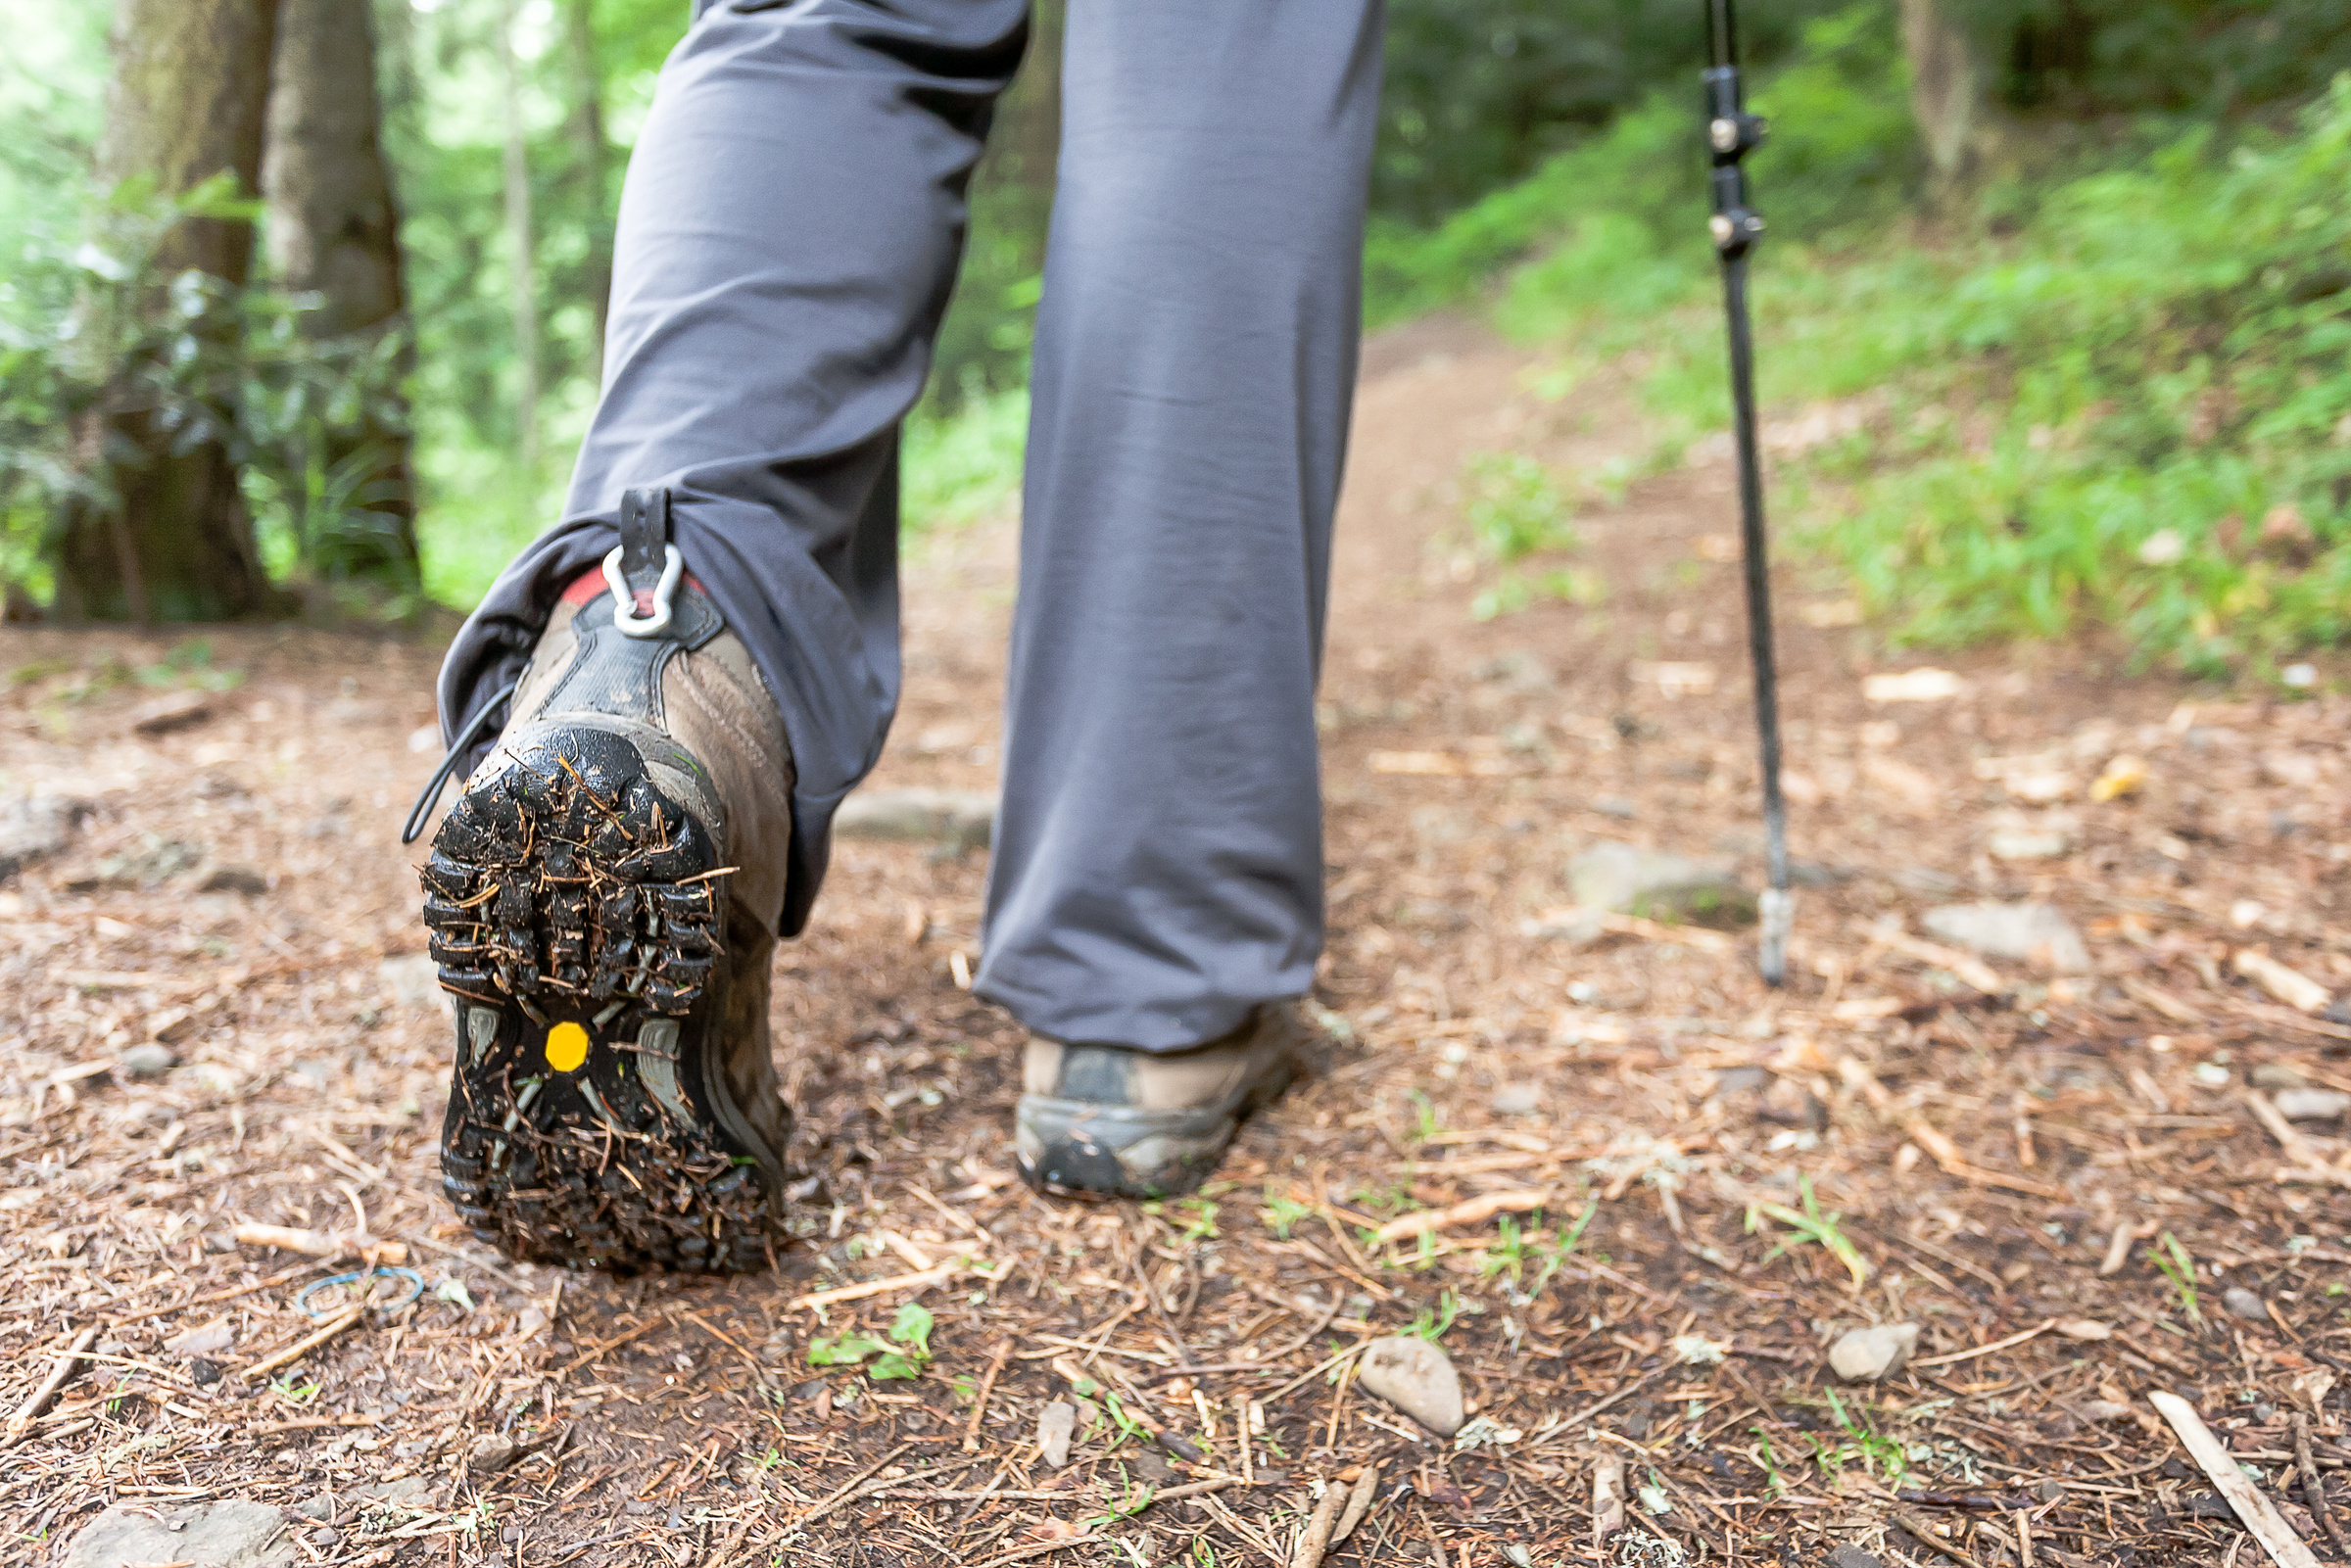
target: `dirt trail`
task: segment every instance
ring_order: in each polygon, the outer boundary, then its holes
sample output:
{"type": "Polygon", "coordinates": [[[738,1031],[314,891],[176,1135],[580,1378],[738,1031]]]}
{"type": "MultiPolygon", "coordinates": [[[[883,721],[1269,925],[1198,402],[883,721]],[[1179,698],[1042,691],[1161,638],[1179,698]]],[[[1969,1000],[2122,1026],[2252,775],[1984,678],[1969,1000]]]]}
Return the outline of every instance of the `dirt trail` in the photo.
{"type": "MultiPolygon", "coordinates": [[[[982,858],[949,846],[843,841],[813,931],[782,955],[776,1013],[810,1240],[770,1279],[607,1281],[500,1263],[450,1222],[433,1164],[447,1042],[396,824],[426,772],[430,649],[308,633],[5,633],[0,795],[90,803],[68,842],[0,888],[0,1415],[17,1408],[84,1329],[95,1351],[12,1446],[0,1481],[4,1556],[45,1562],[109,1504],[176,1517],[232,1498],[294,1510],[306,1563],[1286,1563],[1317,1485],[1377,1460],[1376,1505],[1332,1563],[1599,1562],[1589,1510],[1596,1462],[1630,1459],[1633,1524],[1607,1560],[1920,1560],[2220,1563],[2240,1533],[2143,1396],[2185,1392],[2296,1526],[2323,1544],[2289,1458],[2305,1416],[2320,1468],[2344,1467],[2346,1149],[2322,1090],[2351,1090],[2343,699],[2280,705],[2113,676],[2111,649],[2050,648],[1921,660],[1889,652],[1799,570],[1782,571],[1795,845],[1803,868],[1794,982],[1775,996],[1751,976],[1751,937],[1570,910],[1569,862],[1610,843],[1711,862],[1718,917],[1758,875],[1728,467],[1708,460],[1641,482],[1577,522],[1606,602],[1471,618],[1493,571],[1466,548],[1457,484],[1472,453],[1527,451],[1573,478],[1643,445],[1638,408],[1607,375],[1551,403],[1524,385],[1529,356],[1440,321],[1370,347],[1345,503],[1323,704],[1333,913],[1320,1074],[1249,1131],[1208,1201],[1148,1212],[1033,1199],[1008,1176],[1015,1029],[955,984],[976,948],[982,858]],[[329,1267],[232,1238],[239,1222],[369,1234],[405,1245],[423,1298],[270,1366],[313,1329],[294,1294],[329,1267]],[[1353,1385],[1342,1352],[1415,1323],[1439,1332],[1481,1420],[1449,1445],[1353,1385]],[[808,1362],[816,1336],[885,1333],[917,1295],[935,1318],[923,1376],[884,1381],[808,1362]],[[1926,913],[1974,901],[2050,905],[2081,949],[2041,931],[2018,960],[1959,951],[1926,913]],[[1884,1383],[1837,1384],[1825,1354],[1847,1328],[1917,1322],[1918,1359],[1884,1383]],[[1083,1412],[1068,1468],[1038,1458],[1037,1422],[1078,1377],[1083,1412]],[[1865,682],[1932,662],[1956,678],[1931,700],[1870,701],[1865,682]],[[1383,1245],[1375,1226],[1484,1198],[1486,1213],[1383,1245]],[[946,1277],[808,1308],[803,1296],[937,1265],[946,1277]]],[[[876,787],[991,785],[1013,531],[999,522],[927,540],[908,568],[908,697],[876,787]]]]}

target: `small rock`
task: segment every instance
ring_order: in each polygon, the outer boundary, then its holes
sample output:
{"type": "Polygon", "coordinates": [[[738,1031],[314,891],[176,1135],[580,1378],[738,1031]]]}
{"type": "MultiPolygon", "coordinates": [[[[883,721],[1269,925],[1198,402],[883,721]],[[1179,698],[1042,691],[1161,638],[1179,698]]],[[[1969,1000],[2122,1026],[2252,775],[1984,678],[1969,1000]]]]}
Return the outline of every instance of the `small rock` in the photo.
{"type": "Polygon", "coordinates": [[[266,893],[270,889],[265,874],[255,868],[244,865],[229,865],[217,868],[211,872],[199,885],[199,892],[230,893],[251,896],[266,893]]]}
{"type": "Polygon", "coordinates": [[[1051,1467],[1059,1469],[1068,1463],[1078,1413],[1074,1403],[1057,1400],[1046,1404],[1040,1413],[1037,1429],[1037,1439],[1044,1458],[1051,1467]]]}
{"type": "Polygon", "coordinates": [[[236,1338],[232,1319],[224,1315],[201,1326],[189,1329],[167,1340],[163,1347],[167,1354],[181,1359],[193,1359],[221,1354],[233,1348],[236,1338]]]}
{"type": "Polygon", "coordinates": [[[654,1503],[640,1499],[633,1499],[624,1503],[622,1511],[624,1515],[632,1517],[644,1517],[659,1511],[654,1503]]]}
{"type": "Polygon", "coordinates": [[[520,1450],[514,1443],[495,1434],[487,1434],[476,1440],[467,1455],[467,1468],[478,1474],[490,1474],[504,1469],[519,1455],[520,1450]]]}
{"type": "Polygon", "coordinates": [[[1885,1568],[1879,1557],[1860,1547],[1845,1543],[1835,1548],[1828,1559],[1830,1568],[1885,1568]]]}
{"type": "Polygon", "coordinates": [[[147,736],[158,736],[201,725],[212,717],[211,697],[206,693],[195,689],[166,694],[133,710],[129,726],[132,733],[147,736]]]}
{"type": "Polygon", "coordinates": [[[2132,1407],[2127,1404],[2103,1399],[2094,1399],[2084,1402],[2078,1407],[2083,1416],[2093,1423],[2104,1424],[2129,1419],[2133,1413],[2132,1407]]]}
{"type": "Polygon", "coordinates": [[[1836,1375],[1848,1381],[1877,1381],[1899,1370],[1915,1352],[1922,1328],[1915,1321],[1850,1330],[1840,1338],[1830,1350],[1829,1362],[1836,1375]]]}
{"type": "Polygon", "coordinates": [[[2223,1306],[2231,1315],[2244,1320],[2266,1324],[2270,1321],[2263,1300],[2256,1292],[2242,1286],[2231,1286],[2223,1293],[2223,1306]]]}
{"type": "Polygon", "coordinates": [[[116,1064],[119,1071],[131,1078],[149,1078],[161,1076],[177,1064],[177,1054],[172,1048],[160,1042],[151,1041],[128,1047],[120,1054],[116,1064]]]}
{"type": "Polygon", "coordinates": [[[2039,832],[2020,830],[2000,830],[1988,834],[1987,847],[1992,857],[2003,860],[2028,860],[2060,858],[2067,854],[2071,846],[2070,836],[2060,832],[2039,832]]]}
{"type": "Polygon", "coordinates": [[[331,1527],[323,1526],[310,1531],[307,1538],[311,1544],[321,1546],[332,1546],[338,1544],[342,1539],[341,1532],[331,1527]]]}
{"type": "Polygon", "coordinates": [[[120,1568],[128,1563],[194,1562],[204,1568],[278,1568],[293,1561],[297,1551],[280,1509],[256,1501],[232,1499],[187,1508],[158,1508],[144,1504],[110,1507],[101,1512],[75,1536],[62,1558],[61,1568],[120,1568]]]}
{"type": "Polygon", "coordinates": [[[989,844],[997,799],[989,792],[916,788],[855,792],[834,814],[832,831],[845,837],[950,843],[967,848],[985,848],[989,844]]]}
{"type": "Polygon", "coordinates": [[[1396,1335],[1375,1339],[1368,1344],[1359,1364],[1357,1383],[1365,1390],[1384,1400],[1440,1437],[1452,1437],[1467,1418],[1459,1375],[1442,1348],[1415,1335],[1396,1335]]]}
{"type": "Polygon", "coordinates": [[[432,1505],[432,1488],[428,1480],[421,1476],[410,1476],[382,1482],[360,1484],[350,1489],[351,1497],[398,1506],[427,1508],[432,1505]]]}
{"type": "Polygon", "coordinates": [[[1497,1115],[1514,1117],[1532,1116],[1542,1112],[1547,1098],[1541,1089],[1529,1084],[1512,1084],[1496,1091],[1491,1100],[1491,1107],[1497,1115]]]}
{"type": "Polygon", "coordinates": [[[1520,925],[1520,934],[1535,940],[1562,941],[1572,946],[1586,946],[1607,934],[1599,911],[1575,907],[1525,920],[1520,925]]]}
{"type": "Polygon", "coordinates": [[[1610,795],[1594,797],[1588,804],[1595,813],[1625,821],[1633,820],[1637,815],[1637,809],[1633,802],[1625,797],[1610,795]]]}
{"type": "Polygon", "coordinates": [[[1143,1449],[1132,1452],[1131,1467],[1137,1476],[1145,1483],[1156,1486],[1169,1484],[1180,1479],[1167,1458],[1157,1449],[1143,1449]]]}
{"type": "Polygon", "coordinates": [[[2279,1113],[2290,1120],[2329,1120],[2338,1118],[2351,1109],[2351,1095],[2341,1091],[2320,1088],[2292,1088],[2279,1091],[2274,1099],[2279,1113]]]}
{"type": "Polygon", "coordinates": [[[1730,865],[1701,861],[1614,842],[1604,842],[1574,857],[1567,869],[1568,880],[1578,905],[1643,917],[1720,927],[1750,924],[1755,919],[1755,896],[1738,883],[1730,865]]]}
{"type": "Polygon", "coordinates": [[[2250,1082],[2254,1087],[2267,1091],[2289,1090],[2306,1086],[2307,1080],[2297,1069],[2284,1064],[2266,1062],[2253,1067],[2250,1073],[2250,1082]]]}
{"type": "Polygon", "coordinates": [[[0,800],[0,879],[5,879],[34,861],[60,852],[69,845],[77,823],[92,809],[87,801],[46,797],[0,800]]]}
{"type": "Polygon", "coordinates": [[[1715,1088],[1717,1093],[1725,1095],[1767,1089],[1774,1082],[1774,1075],[1762,1067],[1747,1066],[1723,1069],[1717,1074],[1715,1088]]]}
{"type": "Polygon", "coordinates": [[[337,1505],[332,1494],[322,1493],[295,1504],[295,1511],[305,1517],[321,1522],[332,1522],[337,1515],[337,1505]]]}
{"type": "Polygon", "coordinates": [[[219,1366],[209,1358],[195,1357],[189,1363],[189,1373],[193,1382],[200,1386],[210,1386],[221,1381],[223,1374],[219,1366]]]}
{"type": "Polygon", "coordinates": [[[1926,913],[1922,922],[1932,935],[1989,957],[2027,961],[2047,970],[2067,974],[2087,972],[2089,958],[2079,934],[2061,913],[2046,904],[1980,902],[1940,907],[1926,913]]]}

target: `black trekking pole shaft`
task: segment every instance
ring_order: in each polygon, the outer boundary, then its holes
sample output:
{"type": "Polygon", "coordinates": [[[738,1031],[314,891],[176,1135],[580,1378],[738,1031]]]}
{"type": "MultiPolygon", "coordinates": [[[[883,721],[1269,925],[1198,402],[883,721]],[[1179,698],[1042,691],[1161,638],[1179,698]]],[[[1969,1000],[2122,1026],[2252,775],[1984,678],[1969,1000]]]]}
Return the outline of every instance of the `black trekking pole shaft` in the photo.
{"type": "Polygon", "coordinates": [[[1792,911],[1789,878],[1763,488],[1755,407],[1752,330],[1748,295],[1748,257],[1764,224],[1749,204],[1742,159],[1764,138],[1764,121],[1746,112],[1738,64],[1734,0],[1706,0],[1711,65],[1704,74],[1713,213],[1709,227],[1722,268],[1739,484],[1744,570],[1759,751],[1768,886],[1762,900],[1759,965],[1764,980],[1775,986],[1783,982],[1792,911]]]}

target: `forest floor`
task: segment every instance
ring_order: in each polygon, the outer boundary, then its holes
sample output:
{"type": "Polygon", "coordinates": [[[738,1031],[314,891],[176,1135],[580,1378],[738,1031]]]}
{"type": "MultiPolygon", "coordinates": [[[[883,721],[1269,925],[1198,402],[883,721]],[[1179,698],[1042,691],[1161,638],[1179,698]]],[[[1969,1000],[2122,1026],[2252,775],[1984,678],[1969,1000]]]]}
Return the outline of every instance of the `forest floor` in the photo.
{"type": "MultiPolygon", "coordinates": [[[[984,851],[845,839],[812,930],[781,953],[774,1009],[809,1238],[769,1277],[612,1279],[504,1263],[467,1237],[441,1199],[435,1154],[450,1043],[397,825],[433,761],[428,646],[305,632],[4,634],[0,792],[78,805],[72,841],[0,885],[0,1560],[202,1564],[242,1520],[301,1564],[1291,1564],[1303,1521],[1371,1466],[1370,1510],[1329,1563],[2254,1563],[2259,1551],[2148,1394],[2184,1396],[2291,1527],[2332,1555],[2294,1451],[2345,1486],[2351,1149],[2322,1091],[2351,1091],[2346,702],[2184,689],[2093,642],[1922,658],[1893,651],[1799,567],[1779,575],[1799,906],[1790,984],[1756,979],[1753,935],[1574,910],[1568,863],[1607,843],[1727,862],[1750,888],[1761,878],[1729,463],[1706,454],[1577,521],[1607,601],[1472,618],[1490,578],[1459,519],[1465,457],[1517,450],[1572,474],[1641,446],[1631,396],[1606,376],[1554,403],[1528,390],[1529,356],[1439,321],[1371,345],[1341,531],[1323,707],[1332,936],[1315,1000],[1319,1072],[1254,1123],[1201,1200],[1143,1208],[1040,1199],[1010,1175],[1018,1028],[957,986],[976,949],[984,851]],[[1479,1419],[1445,1443],[1353,1383],[1363,1342],[1417,1326],[1451,1354],[1479,1419]],[[402,1248],[421,1298],[355,1314],[337,1261],[234,1239],[266,1224],[402,1248]],[[809,1362],[818,1336],[886,1335],[918,1299],[933,1326],[903,1380],[809,1362]],[[1957,950],[1928,912],[1983,901],[2057,912],[2012,958],[1957,950]],[[1839,1381],[1826,1352],[1849,1328],[1918,1324],[1916,1358],[1882,1382],[1839,1381]],[[1081,1410],[1066,1466],[1040,1457],[1039,1412],[1059,1400],[1081,1410]],[[1628,1497],[1622,1533],[1597,1544],[1595,1479],[1628,1497]],[[1377,1228],[1435,1210],[1425,1241],[1377,1228]]],[[[907,698],[875,788],[991,788],[1015,529],[1006,521],[930,537],[908,567],[907,698]]]]}

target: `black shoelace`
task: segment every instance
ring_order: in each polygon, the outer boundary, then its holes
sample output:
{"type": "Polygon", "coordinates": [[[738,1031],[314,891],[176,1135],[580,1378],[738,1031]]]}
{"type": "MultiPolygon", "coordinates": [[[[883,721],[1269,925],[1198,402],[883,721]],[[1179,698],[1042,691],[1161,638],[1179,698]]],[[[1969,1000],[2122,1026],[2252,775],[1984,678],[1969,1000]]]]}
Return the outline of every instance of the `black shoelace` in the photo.
{"type": "Polygon", "coordinates": [[[441,763],[416,799],[404,827],[400,840],[403,845],[410,844],[420,835],[451,777],[493,716],[504,708],[521,683],[519,677],[500,690],[481,708],[453,742],[441,763]]]}

